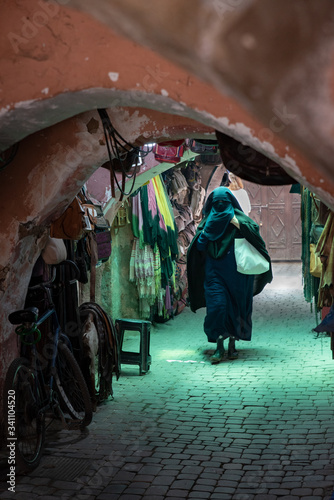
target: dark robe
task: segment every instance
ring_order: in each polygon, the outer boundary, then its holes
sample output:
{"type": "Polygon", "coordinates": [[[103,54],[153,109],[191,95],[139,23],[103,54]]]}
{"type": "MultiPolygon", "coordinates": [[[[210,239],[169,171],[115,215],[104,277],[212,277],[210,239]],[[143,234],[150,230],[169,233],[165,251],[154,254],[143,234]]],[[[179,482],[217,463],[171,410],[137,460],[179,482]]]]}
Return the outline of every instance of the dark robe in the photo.
{"type": "MultiPolygon", "coordinates": [[[[211,225],[206,234],[208,217],[203,219],[189,248],[187,256],[188,287],[190,306],[193,312],[202,307],[207,307],[207,312],[204,323],[204,330],[210,342],[216,342],[220,334],[225,338],[232,336],[238,339],[250,341],[252,332],[252,312],[253,296],[261,292],[266,284],[272,281],[271,261],[263,240],[259,233],[259,226],[239,209],[233,206],[233,211],[239,222],[240,229],[236,228],[232,223],[224,224],[223,234],[220,226],[218,239],[214,239],[215,227],[211,225]],[[266,259],[270,265],[269,270],[265,273],[255,276],[242,274],[237,271],[234,253],[234,241],[235,237],[245,237],[266,259]],[[198,240],[203,231],[202,239],[198,249],[198,240]],[[199,250],[204,247],[205,239],[208,240],[204,251],[199,250]]],[[[224,215],[231,212],[232,208],[228,207],[224,215]]],[[[217,214],[215,224],[218,229],[217,214]]]]}

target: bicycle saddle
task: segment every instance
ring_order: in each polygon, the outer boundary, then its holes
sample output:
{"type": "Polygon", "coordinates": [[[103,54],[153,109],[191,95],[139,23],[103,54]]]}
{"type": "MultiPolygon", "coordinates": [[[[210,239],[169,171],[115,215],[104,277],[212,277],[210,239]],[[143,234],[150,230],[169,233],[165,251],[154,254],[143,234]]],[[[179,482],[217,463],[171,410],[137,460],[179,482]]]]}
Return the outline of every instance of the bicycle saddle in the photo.
{"type": "Polygon", "coordinates": [[[38,308],[34,307],[30,307],[22,310],[15,311],[8,316],[8,319],[11,324],[15,325],[19,325],[23,323],[33,323],[37,321],[39,312],[38,308]]]}

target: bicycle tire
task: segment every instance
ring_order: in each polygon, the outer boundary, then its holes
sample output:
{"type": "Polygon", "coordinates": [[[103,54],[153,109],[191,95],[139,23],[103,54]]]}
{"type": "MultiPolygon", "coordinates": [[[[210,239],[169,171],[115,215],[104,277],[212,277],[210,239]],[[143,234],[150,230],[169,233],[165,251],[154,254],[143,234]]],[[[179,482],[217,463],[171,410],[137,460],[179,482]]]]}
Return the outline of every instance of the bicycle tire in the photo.
{"type": "Polygon", "coordinates": [[[16,359],[10,364],[5,378],[4,387],[3,410],[5,415],[7,409],[8,420],[5,424],[4,432],[6,441],[6,447],[10,442],[14,448],[7,448],[10,452],[9,459],[13,458],[16,465],[20,472],[27,472],[36,468],[40,461],[42,454],[45,438],[45,416],[40,410],[42,406],[41,399],[41,388],[36,371],[31,367],[28,359],[21,357],[16,359]]]}
{"type": "Polygon", "coordinates": [[[93,414],[91,399],[86,383],[80,368],[75,358],[67,346],[62,341],[58,341],[58,350],[56,362],[55,378],[55,382],[59,398],[60,407],[63,412],[66,422],[72,427],[84,428],[91,423],[93,414]]]}

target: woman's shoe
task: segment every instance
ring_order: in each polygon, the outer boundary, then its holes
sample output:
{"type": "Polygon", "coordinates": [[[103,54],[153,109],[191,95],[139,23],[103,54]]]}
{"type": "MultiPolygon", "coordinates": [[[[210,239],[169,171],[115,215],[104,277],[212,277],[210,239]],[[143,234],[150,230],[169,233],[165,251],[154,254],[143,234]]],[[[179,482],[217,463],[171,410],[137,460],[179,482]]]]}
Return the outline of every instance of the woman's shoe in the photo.
{"type": "Polygon", "coordinates": [[[235,339],[231,337],[229,339],[228,351],[227,355],[228,359],[232,360],[238,358],[238,353],[235,347],[235,339]]]}
{"type": "Polygon", "coordinates": [[[217,348],[215,352],[211,358],[211,363],[214,364],[218,363],[224,359],[225,351],[223,343],[224,339],[221,337],[219,337],[217,341],[217,348]]]}
{"type": "Polygon", "coordinates": [[[224,359],[224,354],[223,354],[217,349],[213,355],[211,356],[210,360],[212,364],[214,364],[218,363],[224,359]]]}

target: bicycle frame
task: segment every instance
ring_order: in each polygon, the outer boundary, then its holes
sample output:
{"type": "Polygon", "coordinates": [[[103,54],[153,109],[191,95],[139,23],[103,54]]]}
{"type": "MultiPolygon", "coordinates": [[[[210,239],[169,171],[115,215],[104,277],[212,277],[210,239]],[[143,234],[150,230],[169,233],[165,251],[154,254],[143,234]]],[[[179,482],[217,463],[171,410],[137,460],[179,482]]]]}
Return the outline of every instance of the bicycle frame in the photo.
{"type": "Polygon", "coordinates": [[[50,342],[45,345],[52,346],[52,355],[50,359],[47,359],[47,353],[40,355],[37,349],[36,342],[26,342],[21,338],[21,354],[25,357],[29,357],[40,380],[40,385],[43,392],[42,397],[40,412],[44,413],[49,409],[53,407],[53,394],[54,378],[58,348],[58,343],[61,338],[72,351],[71,344],[68,337],[62,332],[57,313],[52,299],[50,286],[55,279],[55,269],[52,278],[48,283],[40,284],[29,288],[29,290],[42,289],[46,293],[48,308],[36,322],[23,324],[26,330],[25,336],[29,337],[29,329],[32,332],[36,331],[48,318],[52,317],[52,323],[51,330],[49,334],[50,342]],[[47,361],[49,372],[47,379],[45,377],[42,368],[36,365],[42,356],[42,362],[47,361]]]}
{"type": "MultiPolygon", "coordinates": [[[[69,429],[84,429],[92,421],[92,408],[90,396],[84,377],[71,349],[70,340],[62,332],[56,309],[52,299],[52,289],[63,286],[63,282],[53,284],[57,273],[54,267],[51,280],[28,288],[30,292],[40,288],[46,295],[46,310],[39,316],[39,308],[32,306],[21,310],[13,311],[8,317],[10,323],[16,326],[15,332],[21,337],[21,356],[13,360],[6,373],[4,395],[17,393],[17,403],[14,410],[15,422],[16,455],[18,466],[22,471],[31,470],[37,466],[42,454],[45,437],[45,430],[55,418],[61,420],[64,428],[69,429]],[[47,333],[44,329],[45,341],[37,346],[42,337],[39,329],[47,320],[51,328],[47,333]]],[[[64,261],[65,264],[71,263],[78,274],[77,266],[72,261],[64,261]]],[[[7,433],[9,437],[9,426],[7,433]]]]}
{"type": "MultiPolygon", "coordinates": [[[[37,328],[43,324],[48,318],[52,317],[53,328],[51,330],[52,334],[52,343],[47,345],[52,345],[52,356],[50,361],[45,354],[40,354],[37,350],[36,344],[32,345],[31,348],[32,361],[34,361],[34,367],[40,379],[41,385],[43,392],[43,406],[39,409],[43,413],[52,406],[53,398],[54,372],[56,363],[57,353],[57,347],[60,335],[60,326],[56,312],[54,308],[48,310],[40,317],[36,323],[37,328]],[[43,363],[46,360],[49,366],[49,371],[50,375],[46,379],[43,371],[43,367],[37,366],[38,360],[42,358],[43,363]],[[48,387],[49,395],[45,394],[48,387]]],[[[27,349],[23,349],[24,352],[27,349]]]]}

